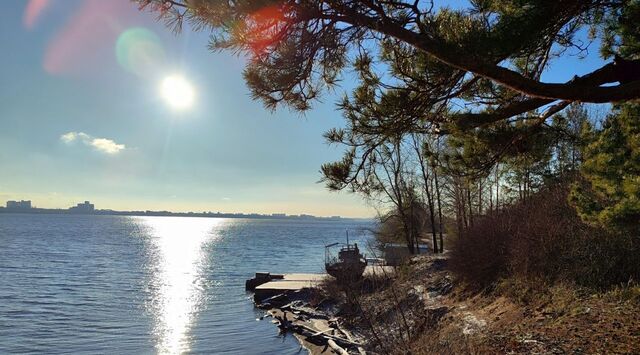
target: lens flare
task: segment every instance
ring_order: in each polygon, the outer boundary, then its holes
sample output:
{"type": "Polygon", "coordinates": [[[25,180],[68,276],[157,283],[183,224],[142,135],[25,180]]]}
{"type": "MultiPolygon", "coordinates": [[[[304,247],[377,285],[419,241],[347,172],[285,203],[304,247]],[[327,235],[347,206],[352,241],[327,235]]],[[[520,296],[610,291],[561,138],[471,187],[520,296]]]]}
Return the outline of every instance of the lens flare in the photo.
{"type": "Polygon", "coordinates": [[[50,0],[29,0],[25,9],[23,19],[23,23],[26,28],[30,30],[34,28],[44,11],[48,8],[51,3],[50,0]]]}
{"type": "MultiPolygon", "coordinates": [[[[56,32],[48,43],[43,60],[43,69],[48,73],[54,75],[88,75],[92,76],[110,72],[104,69],[110,64],[112,52],[111,43],[115,42],[122,28],[127,28],[128,24],[137,21],[132,15],[130,3],[121,1],[87,0],[78,3],[61,29],[56,32]]],[[[58,1],[51,5],[52,8],[62,3],[58,1]]]]}
{"type": "Polygon", "coordinates": [[[165,59],[165,54],[164,49],[158,36],[153,32],[145,28],[137,27],[128,29],[120,34],[116,42],[116,58],[119,65],[128,71],[142,77],[151,77],[158,72],[164,63],[165,59]]]}
{"type": "Polygon", "coordinates": [[[282,28],[287,22],[281,7],[277,6],[266,6],[252,13],[247,19],[243,27],[243,30],[249,41],[250,46],[253,52],[257,55],[267,51],[270,46],[274,45],[282,28]]]}
{"type": "Polygon", "coordinates": [[[170,75],[161,81],[160,89],[160,93],[163,99],[173,108],[181,110],[191,107],[193,105],[195,98],[195,91],[192,85],[183,77],[179,75],[170,75]]]}

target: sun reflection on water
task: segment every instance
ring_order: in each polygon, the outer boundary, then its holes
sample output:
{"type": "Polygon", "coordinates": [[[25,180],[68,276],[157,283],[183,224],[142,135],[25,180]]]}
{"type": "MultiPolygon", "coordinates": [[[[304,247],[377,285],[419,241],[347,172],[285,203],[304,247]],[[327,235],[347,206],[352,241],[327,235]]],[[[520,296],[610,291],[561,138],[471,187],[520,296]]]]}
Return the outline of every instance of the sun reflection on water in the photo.
{"type": "Polygon", "coordinates": [[[206,285],[206,278],[203,274],[208,262],[205,245],[218,238],[217,227],[225,220],[219,219],[188,217],[140,217],[141,222],[149,230],[151,259],[149,264],[151,300],[148,309],[153,316],[154,323],[153,330],[158,353],[175,354],[186,352],[190,349],[189,333],[197,313],[204,303],[204,289],[206,285]]]}

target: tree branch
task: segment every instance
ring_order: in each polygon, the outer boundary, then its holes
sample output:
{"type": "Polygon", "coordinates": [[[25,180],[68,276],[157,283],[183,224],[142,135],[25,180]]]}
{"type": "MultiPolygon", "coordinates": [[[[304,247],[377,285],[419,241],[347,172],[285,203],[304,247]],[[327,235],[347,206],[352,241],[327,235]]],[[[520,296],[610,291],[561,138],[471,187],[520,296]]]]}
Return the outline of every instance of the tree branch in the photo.
{"type": "MultiPolygon", "coordinates": [[[[616,62],[609,63],[600,69],[609,73],[598,85],[590,85],[573,81],[565,83],[544,83],[524,76],[519,73],[498,65],[490,64],[470,54],[463,55],[449,49],[437,40],[390,22],[383,22],[379,20],[359,13],[349,8],[342,9],[346,16],[340,16],[340,20],[358,26],[362,26],[405,42],[446,64],[461,70],[469,71],[529,96],[543,99],[600,103],[616,102],[640,98],[640,80],[609,87],[602,87],[601,84],[626,81],[622,70],[610,70],[616,67],[616,62]]],[[[625,66],[632,66],[640,72],[640,60],[626,61],[625,66]]]]}
{"type": "MultiPolygon", "coordinates": [[[[454,114],[455,123],[458,128],[465,130],[486,125],[537,109],[545,105],[552,103],[557,100],[553,99],[534,98],[516,102],[490,112],[454,114]]],[[[607,82],[612,75],[615,75],[619,68],[619,64],[613,63],[609,63],[601,68],[581,77],[576,77],[566,84],[574,83],[580,85],[587,85],[596,86],[607,82]]],[[[635,94],[640,95],[640,90],[635,94]]],[[[571,102],[571,100],[565,100],[563,101],[571,102]]]]}

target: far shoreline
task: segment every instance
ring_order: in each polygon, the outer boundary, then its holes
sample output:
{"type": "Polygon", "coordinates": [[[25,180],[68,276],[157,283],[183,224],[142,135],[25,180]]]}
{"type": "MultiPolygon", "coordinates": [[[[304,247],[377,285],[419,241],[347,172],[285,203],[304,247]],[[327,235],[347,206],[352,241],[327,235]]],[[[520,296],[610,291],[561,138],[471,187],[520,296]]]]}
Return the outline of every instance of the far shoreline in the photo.
{"type": "Polygon", "coordinates": [[[305,221],[373,221],[373,218],[356,218],[337,216],[324,217],[304,214],[296,215],[277,214],[239,213],[205,212],[181,212],[159,211],[135,211],[97,210],[90,213],[84,212],[75,212],[68,209],[49,209],[41,208],[19,209],[11,209],[0,207],[0,214],[23,214],[50,215],[54,214],[59,215],[96,215],[119,216],[138,216],[142,217],[147,216],[172,217],[198,217],[221,218],[248,219],[292,220],[305,221]]]}

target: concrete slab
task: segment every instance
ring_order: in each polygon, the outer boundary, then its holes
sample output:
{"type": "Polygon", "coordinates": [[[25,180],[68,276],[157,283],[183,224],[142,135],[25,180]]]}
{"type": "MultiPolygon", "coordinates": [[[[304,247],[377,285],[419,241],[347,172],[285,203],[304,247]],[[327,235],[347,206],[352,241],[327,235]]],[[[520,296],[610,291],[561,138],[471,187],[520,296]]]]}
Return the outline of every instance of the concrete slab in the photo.
{"type": "Polygon", "coordinates": [[[283,274],[283,279],[277,279],[267,282],[256,287],[255,288],[254,300],[257,302],[284,292],[287,291],[297,291],[302,289],[315,287],[330,275],[324,274],[299,274],[283,274]]]}
{"type": "Polygon", "coordinates": [[[279,280],[273,280],[276,281],[318,281],[318,282],[322,281],[328,277],[330,276],[327,274],[321,274],[299,273],[292,273],[290,274],[285,274],[283,275],[283,279],[279,280]]]}
{"type": "Polygon", "coordinates": [[[299,290],[303,288],[314,287],[328,277],[330,276],[326,274],[284,274],[284,278],[270,281],[256,287],[256,291],[269,289],[286,290],[299,290]]]}
{"type": "Polygon", "coordinates": [[[284,291],[285,290],[289,290],[294,291],[312,287],[317,286],[318,282],[314,281],[304,280],[299,281],[272,281],[261,285],[256,287],[255,291],[260,292],[271,289],[276,290],[284,291]]]}

